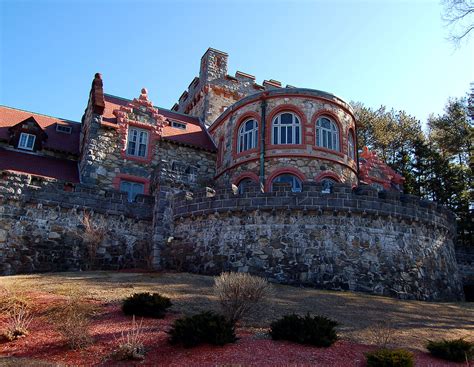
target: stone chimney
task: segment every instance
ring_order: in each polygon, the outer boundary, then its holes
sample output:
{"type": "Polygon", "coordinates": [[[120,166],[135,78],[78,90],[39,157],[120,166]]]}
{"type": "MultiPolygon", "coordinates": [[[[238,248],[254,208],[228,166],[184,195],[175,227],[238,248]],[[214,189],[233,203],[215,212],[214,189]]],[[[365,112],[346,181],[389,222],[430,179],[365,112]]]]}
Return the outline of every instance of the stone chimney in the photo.
{"type": "Polygon", "coordinates": [[[224,52],[211,48],[209,48],[201,58],[201,62],[199,78],[201,82],[206,83],[216,79],[225,78],[228,72],[228,54],[224,52]]]}

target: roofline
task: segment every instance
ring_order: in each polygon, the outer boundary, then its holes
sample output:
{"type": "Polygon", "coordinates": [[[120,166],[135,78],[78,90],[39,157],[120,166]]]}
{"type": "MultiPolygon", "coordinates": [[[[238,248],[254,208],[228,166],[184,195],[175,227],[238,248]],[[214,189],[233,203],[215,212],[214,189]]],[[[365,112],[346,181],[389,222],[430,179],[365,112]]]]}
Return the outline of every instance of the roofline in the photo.
{"type": "Polygon", "coordinates": [[[25,112],[31,113],[37,115],[48,117],[56,119],[60,119],[60,120],[69,122],[77,124],[81,124],[81,122],[71,120],[60,117],[48,115],[31,111],[13,107],[0,104],[0,107],[3,107],[11,109],[20,111],[25,112]]]}
{"type": "MultiPolygon", "coordinates": [[[[175,111],[165,108],[157,106],[154,105],[153,107],[158,109],[159,110],[163,110],[168,112],[174,114],[196,119],[196,122],[199,122],[199,118],[196,116],[190,115],[175,111]]],[[[134,100],[122,97],[107,93],[104,93],[104,96],[108,96],[123,100],[126,101],[131,102],[134,100]]]]}

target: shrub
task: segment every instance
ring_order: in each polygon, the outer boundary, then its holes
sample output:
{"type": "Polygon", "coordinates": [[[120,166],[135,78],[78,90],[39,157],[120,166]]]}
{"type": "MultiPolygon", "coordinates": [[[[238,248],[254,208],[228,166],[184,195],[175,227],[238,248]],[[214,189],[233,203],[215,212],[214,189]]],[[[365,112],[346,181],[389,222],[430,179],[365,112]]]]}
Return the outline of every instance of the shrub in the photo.
{"type": "Polygon", "coordinates": [[[171,344],[181,344],[185,347],[192,347],[203,343],[207,343],[217,345],[222,345],[236,341],[235,331],[233,323],[229,321],[223,316],[208,311],[190,317],[186,317],[176,320],[173,325],[171,330],[169,331],[171,344]]]}
{"type": "Polygon", "coordinates": [[[474,343],[466,341],[462,339],[449,340],[435,341],[429,341],[427,345],[427,349],[431,352],[430,353],[439,358],[452,361],[459,362],[467,361],[473,358],[474,352],[474,343]]]}
{"type": "Polygon", "coordinates": [[[308,313],[304,318],[294,314],[287,315],[271,324],[271,329],[270,334],[273,340],[287,340],[302,344],[308,344],[320,347],[328,347],[334,343],[338,338],[335,329],[338,324],[337,322],[323,316],[317,316],[311,317],[308,313]]]}
{"type": "Polygon", "coordinates": [[[148,293],[136,293],[129,297],[124,300],[122,307],[122,311],[127,315],[132,315],[148,317],[159,318],[163,318],[165,315],[167,309],[172,306],[170,299],[161,295],[157,293],[148,293]]]}
{"type": "Polygon", "coordinates": [[[395,350],[387,349],[380,349],[372,352],[366,353],[367,367],[412,367],[414,364],[414,358],[412,353],[402,349],[395,350]]]}
{"type": "Polygon", "coordinates": [[[84,212],[82,222],[84,229],[81,235],[85,244],[86,244],[89,264],[92,267],[96,261],[97,251],[100,245],[104,239],[107,231],[105,226],[101,223],[94,223],[91,213],[84,212]]]}
{"type": "Polygon", "coordinates": [[[29,334],[29,326],[33,319],[33,317],[27,308],[28,307],[16,305],[11,308],[8,312],[8,317],[7,317],[5,330],[3,334],[4,338],[10,341],[23,337],[29,334]]]}
{"type": "Polygon", "coordinates": [[[397,333],[393,323],[390,321],[384,320],[386,321],[381,321],[374,324],[368,328],[368,332],[370,337],[370,341],[377,346],[382,349],[386,349],[390,347],[394,343],[395,337],[397,333]]]}
{"type": "Polygon", "coordinates": [[[95,311],[95,306],[83,301],[83,296],[80,294],[75,294],[70,296],[66,303],[57,307],[51,311],[50,316],[51,321],[55,324],[57,330],[64,338],[68,347],[72,349],[80,349],[86,347],[92,342],[92,338],[89,332],[90,323],[95,311]]]}
{"type": "Polygon", "coordinates": [[[141,360],[145,358],[145,350],[143,342],[142,329],[142,324],[143,320],[142,319],[138,325],[135,320],[135,316],[133,316],[132,323],[132,328],[125,333],[122,330],[121,336],[118,341],[118,346],[114,353],[114,357],[119,360],[141,360]]]}
{"type": "Polygon", "coordinates": [[[272,287],[265,279],[245,273],[223,273],[219,276],[215,277],[214,292],[218,299],[224,315],[228,320],[234,323],[253,312],[257,312],[261,310],[262,302],[272,294],[272,287]]]}

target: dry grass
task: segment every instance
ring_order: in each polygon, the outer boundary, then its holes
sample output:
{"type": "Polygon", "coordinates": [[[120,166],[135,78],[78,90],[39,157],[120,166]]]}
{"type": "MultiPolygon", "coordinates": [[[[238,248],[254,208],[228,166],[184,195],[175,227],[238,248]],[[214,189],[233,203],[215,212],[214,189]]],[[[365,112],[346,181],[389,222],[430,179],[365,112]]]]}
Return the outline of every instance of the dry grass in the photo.
{"type": "MultiPolygon", "coordinates": [[[[262,317],[251,317],[246,320],[244,326],[255,328],[267,328],[270,322],[288,313],[294,312],[303,315],[308,312],[325,315],[340,322],[339,333],[342,338],[361,343],[376,344],[371,331],[378,324],[386,322],[392,324],[396,334],[394,345],[402,347],[408,346],[423,349],[428,340],[463,338],[470,339],[474,333],[474,305],[470,303],[438,303],[415,301],[406,301],[352,292],[339,292],[275,285],[275,295],[272,299],[273,307],[262,317]]],[[[172,311],[186,314],[190,314],[208,310],[219,311],[219,303],[213,292],[213,277],[184,273],[126,273],[104,272],[77,272],[70,273],[42,274],[2,277],[2,283],[7,287],[15,282],[25,289],[57,293],[70,287],[78,287],[87,291],[88,297],[107,302],[118,302],[136,292],[157,292],[171,298],[173,302],[172,311]]]]}

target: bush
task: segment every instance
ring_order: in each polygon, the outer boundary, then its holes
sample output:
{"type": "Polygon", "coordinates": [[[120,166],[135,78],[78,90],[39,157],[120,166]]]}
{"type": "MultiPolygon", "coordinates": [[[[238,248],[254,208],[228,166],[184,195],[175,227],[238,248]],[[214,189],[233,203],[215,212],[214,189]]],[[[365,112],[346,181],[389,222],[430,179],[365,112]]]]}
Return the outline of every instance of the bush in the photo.
{"type": "Polygon", "coordinates": [[[335,329],[338,324],[337,322],[323,316],[317,316],[311,317],[308,313],[304,318],[294,314],[285,316],[281,319],[272,323],[270,334],[273,340],[287,340],[302,344],[308,344],[320,347],[328,347],[334,343],[338,338],[335,329]]]}
{"type": "Polygon", "coordinates": [[[173,325],[171,330],[169,331],[171,344],[181,344],[185,347],[192,347],[203,343],[207,343],[217,345],[222,345],[236,341],[235,331],[233,323],[227,320],[224,316],[216,314],[212,312],[204,312],[190,317],[186,317],[176,320],[173,325]]]}
{"type": "Polygon", "coordinates": [[[85,347],[92,343],[92,338],[89,331],[91,320],[96,311],[96,306],[83,301],[84,297],[81,293],[75,293],[71,290],[71,294],[65,304],[60,305],[51,310],[49,317],[56,327],[57,331],[61,334],[69,348],[74,349],[80,349],[85,347]]]}
{"type": "Polygon", "coordinates": [[[245,273],[223,273],[219,276],[215,277],[214,292],[218,299],[224,315],[228,320],[234,323],[253,312],[259,312],[262,305],[262,302],[272,294],[272,287],[265,279],[245,273]]]}
{"type": "Polygon", "coordinates": [[[474,352],[474,343],[466,341],[462,339],[449,340],[435,341],[428,341],[427,348],[431,354],[439,358],[452,361],[458,362],[462,362],[467,361],[473,358],[474,352]]]}
{"type": "Polygon", "coordinates": [[[131,296],[125,299],[122,306],[122,311],[127,315],[132,315],[148,317],[159,318],[163,318],[165,315],[167,309],[172,306],[170,299],[161,295],[157,293],[136,293],[131,296]]]}
{"type": "Polygon", "coordinates": [[[141,360],[145,358],[145,350],[143,342],[142,324],[143,320],[140,321],[140,323],[136,323],[134,315],[133,317],[132,324],[132,328],[125,333],[122,330],[121,336],[118,341],[118,345],[116,350],[114,352],[114,357],[119,360],[141,360]]]}
{"type": "Polygon", "coordinates": [[[366,353],[367,363],[367,367],[412,367],[414,364],[413,354],[412,353],[402,349],[395,350],[387,349],[380,349],[372,352],[366,353]]]}
{"type": "Polygon", "coordinates": [[[33,319],[33,317],[27,307],[23,306],[17,305],[8,310],[8,317],[6,321],[6,325],[3,337],[9,341],[12,341],[19,338],[24,337],[29,334],[29,326],[33,319]]]}

